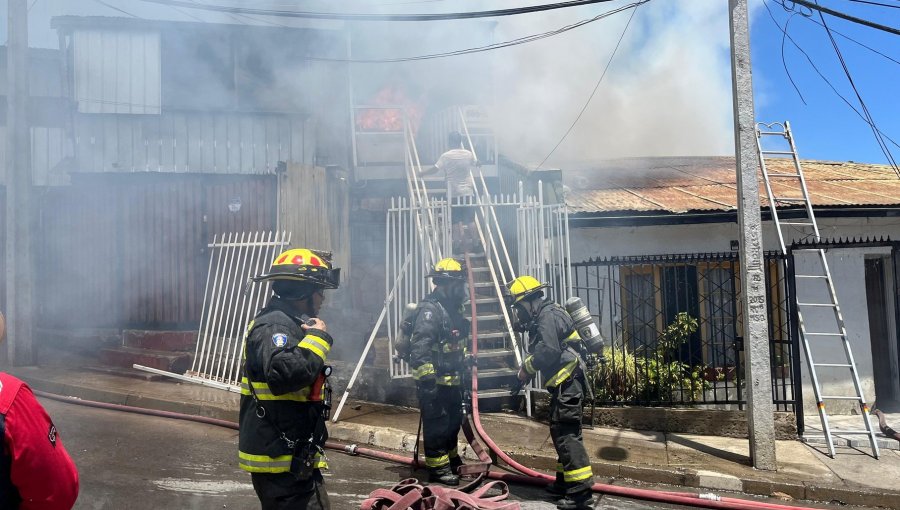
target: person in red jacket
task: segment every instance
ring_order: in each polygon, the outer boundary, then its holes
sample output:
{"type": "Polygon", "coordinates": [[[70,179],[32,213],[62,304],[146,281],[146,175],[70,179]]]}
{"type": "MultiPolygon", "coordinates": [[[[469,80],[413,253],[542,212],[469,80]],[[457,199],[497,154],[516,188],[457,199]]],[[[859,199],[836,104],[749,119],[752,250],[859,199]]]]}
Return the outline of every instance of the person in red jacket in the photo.
{"type": "MultiPolygon", "coordinates": [[[[71,510],[78,496],[79,482],[77,469],[63,445],[58,432],[47,412],[37,400],[29,387],[23,381],[0,371],[0,447],[0,508],[14,510],[71,510]]],[[[5,322],[0,312],[0,344],[5,337],[5,322]]]]}

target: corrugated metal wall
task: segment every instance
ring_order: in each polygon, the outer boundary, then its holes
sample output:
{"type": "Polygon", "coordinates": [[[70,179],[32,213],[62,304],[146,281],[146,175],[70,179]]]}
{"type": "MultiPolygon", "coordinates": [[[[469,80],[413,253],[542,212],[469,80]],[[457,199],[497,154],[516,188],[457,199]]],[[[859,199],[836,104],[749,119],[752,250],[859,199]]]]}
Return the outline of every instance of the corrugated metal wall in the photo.
{"type": "Polygon", "coordinates": [[[346,282],[350,276],[349,208],[348,197],[349,184],[346,178],[324,168],[299,165],[289,165],[286,173],[281,177],[280,196],[280,206],[281,229],[292,233],[292,246],[331,251],[334,255],[333,264],[342,268],[342,279],[346,282]]]}
{"type": "Polygon", "coordinates": [[[45,206],[41,215],[39,267],[42,315],[49,323],[45,327],[97,328],[102,327],[138,327],[145,328],[194,327],[199,319],[208,262],[207,244],[217,232],[252,230],[274,230],[276,183],[273,176],[167,176],[145,174],[132,176],[81,176],[72,186],[49,190],[43,200],[45,206]],[[238,200],[241,205],[235,212],[228,208],[238,200]]]}
{"type": "Polygon", "coordinates": [[[303,163],[311,163],[314,156],[315,137],[312,129],[306,129],[306,119],[296,116],[234,113],[167,111],[157,116],[107,115],[74,115],[75,133],[74,144],[75,166],[79,172],[151,172],[258,174],[272,173],[279,161],[303,163]]]}
{"type": "Polygon", "coordinates": [[[161,106],[161,63],[160,34],[155,31],[143,31],[135,30],[121,31],[105,30],[75,30],[74,35],[74,90],[78,112],[87,113],[159,114],[161,106]]]}
{"type": "MultiPolygon", "coordinates": [[[[35,126],[31,128],[32,150],[31,156],[33,181],[36,186],[63,185],[69,182],[68,168],[64,168],[61,164],[67,156],[72,154],[72,144],[67,138],[62,128],[54,127],[35,126]]],[[[0,140],[4,140],[0,145],[0,184],[6,184],[6,126],[0,126],[0,140]]]]}

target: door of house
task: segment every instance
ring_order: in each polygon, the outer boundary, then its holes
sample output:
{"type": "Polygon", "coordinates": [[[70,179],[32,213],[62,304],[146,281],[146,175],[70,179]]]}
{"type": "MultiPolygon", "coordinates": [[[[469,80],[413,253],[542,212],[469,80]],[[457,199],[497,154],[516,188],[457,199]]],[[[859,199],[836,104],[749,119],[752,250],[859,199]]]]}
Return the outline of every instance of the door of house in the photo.
{"type": "Polygon", "coordinates": [[[865,275],[870,337],[873,365],[873,374],[875,386],[875,404],[884,411],[890,408],[900,409],[900,374],[898,374],[898,348],[895,319],[895,291],[888,256],[879,256],[865,259],[865,275]]]}

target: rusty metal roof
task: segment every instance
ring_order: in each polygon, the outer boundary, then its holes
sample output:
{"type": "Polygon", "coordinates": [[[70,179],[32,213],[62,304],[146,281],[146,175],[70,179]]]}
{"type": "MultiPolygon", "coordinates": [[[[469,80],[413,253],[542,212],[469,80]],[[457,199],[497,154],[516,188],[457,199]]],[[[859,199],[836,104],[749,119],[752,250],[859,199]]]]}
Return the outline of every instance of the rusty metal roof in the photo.
{"type": "MultiPolygon", "coordinates": [[[[596,164],[563,169],[563,182],[569,189],[565,198],[571,213],[601,213],[625,211],[683,213],[694,211],[731,211],[737,208],[735,159],[731,157],[685,157],[681,158],[634,158],[603,161],[596,164]]],[[[900,180],[889,165],[802,160],[802,168],[814,207],[900,206],[900,180]]],[[[800,197],[800,182],[794,178],[772,178],[773,192],[777,197],[800,197]]],[[[770,173],[795,173],[791,159],[770,159],[766,161],[770,173]]],[[[768,200],[760,177],[761,206],[767,208],[768,200]]]]}

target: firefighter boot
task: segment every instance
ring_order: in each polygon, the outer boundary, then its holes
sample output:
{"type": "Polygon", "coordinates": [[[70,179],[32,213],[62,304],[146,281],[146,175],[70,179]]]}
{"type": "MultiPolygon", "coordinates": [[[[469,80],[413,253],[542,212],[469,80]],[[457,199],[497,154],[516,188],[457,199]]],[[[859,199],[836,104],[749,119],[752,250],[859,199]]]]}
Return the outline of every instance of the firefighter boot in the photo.
{"type": "Polygon", "coordinates": [[[433,468],[429,469],[429,483],[437,483],[448,486],[455,486],[459,485],[459,477],[451,471],[450,465],[446,465],[439,468],[433,468]]]}
{"type": "Polygon", "coordinates": [[[450,456],[450,464],[451,472],[456,475],[459,476],[459,468],[464,465],[464,463],[460,456],[450,456]]]}
{"type": "Polygon", "coordinates": [[[568,495],[557,503],[557,509],[562,510],[589,510],[593,508],[593,502],[594,504],[592,493],[589,489],[568,495]]]}

